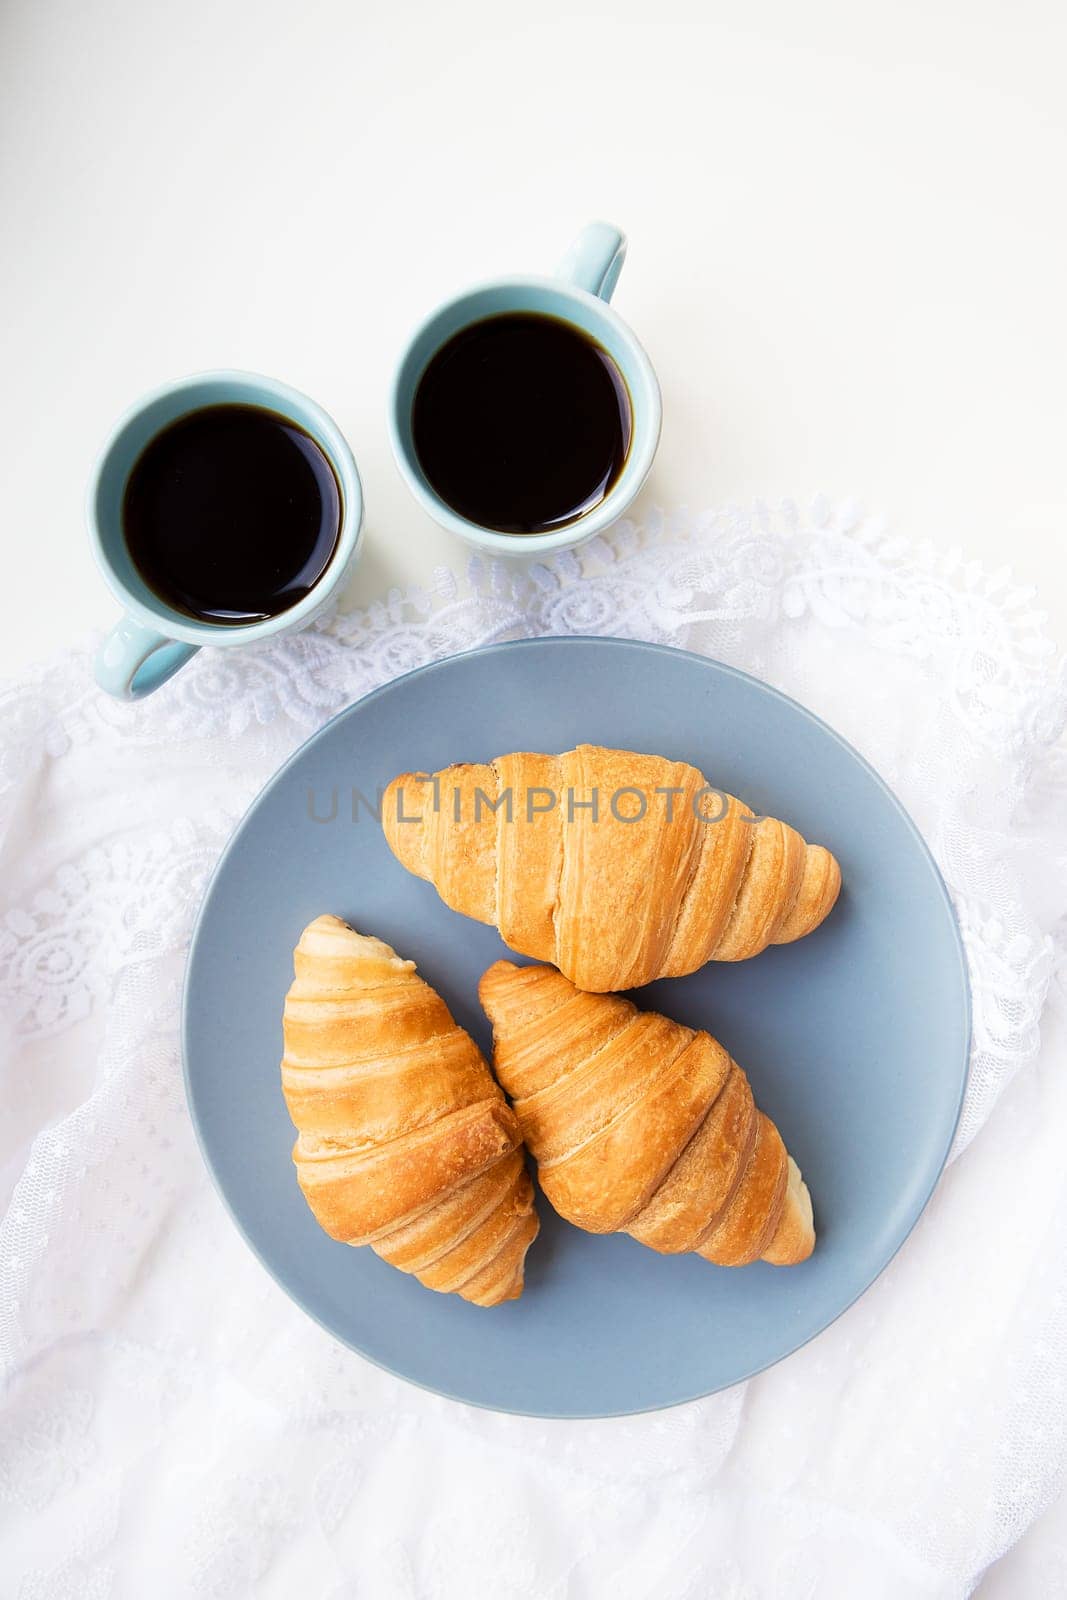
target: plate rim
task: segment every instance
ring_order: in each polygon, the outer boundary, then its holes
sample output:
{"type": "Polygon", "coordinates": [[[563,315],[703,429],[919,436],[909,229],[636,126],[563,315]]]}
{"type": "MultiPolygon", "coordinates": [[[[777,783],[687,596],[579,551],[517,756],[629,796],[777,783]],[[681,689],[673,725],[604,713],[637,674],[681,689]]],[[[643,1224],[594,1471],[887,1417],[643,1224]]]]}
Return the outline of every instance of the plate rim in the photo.
{"type": "Polygon", "coordinates": [[[543,635],[496,641],[420,664],[371,689],[345,705],[303,739],[257,791],[232,828],[205,885],[190,934],[183,975],[180,1017],[183,1089],[199,1153],[224,1210],[253,1256],[292,1303],[333,1339],[380,1370],[435,1396],[499,1414],[558,1421],[583,1421],[645,1415],[696,1403],[738,1386],[790,1358],[828,1330],[873,1287],[908,1240],[926,1210],[944,1172],[961,1117],[969,1079],[973,1042],[973,1000],[966,949],[950,892],[932,850],[903,802],[870,761],[827,721],[789,695],[754,674],[701,653],[658,642],[604,635],[543,635]],[[781,703],[826,734],[853,758],[891,802],[927,863],[948,916],[961,978],[964,1031],[963,1059],[954,1113],[932,1176],[915,1211],[860,1289],[818,1326],[786,1351],[710,1388],[654,1404],[610,1410],[562,1411],[498,1404],[427,1383],[374,1356],[333,1327],[296,1293],[265,1257],[232,1206],[222,1178],[210,1156],[197,1105],[190,1070],[190,977],[208,909],[223,870],[249,818],[295,763],[340,720],[408,680],[444,669],[459,660],[546,645],[565,648],[574,644],[643,651],[685,659],[744,682],[781,703]]]}

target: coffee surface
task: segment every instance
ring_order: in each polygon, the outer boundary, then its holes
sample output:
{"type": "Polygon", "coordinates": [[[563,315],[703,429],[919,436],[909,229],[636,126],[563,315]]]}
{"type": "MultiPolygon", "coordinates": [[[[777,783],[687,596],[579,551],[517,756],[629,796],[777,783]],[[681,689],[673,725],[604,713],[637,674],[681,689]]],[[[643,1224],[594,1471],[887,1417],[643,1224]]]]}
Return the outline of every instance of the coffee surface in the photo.
{"type": "Polygon", "coordinates": [[[218,405],[203,408],[172,423],[149,442],[130,473],[123,504],[123,530],[132,561],[148,587],[171,607],[203,622],[229,626],[260,621],[285,611],[300,601],[321,577],[336,547],[342,516],[341,493],[329,460],[311,437],[291,421],[264,408],[246,405],[218,405]]]}
{"type": "Polygon", "coordinates": [[[610,356],[595,341],[567,323],[549,316],[523,313],[494,316],[459,331],[434,355],[418,384],[412,414],[413,441],[419,462],[432,488],[453,510],[481,527],[519,535],[546,532],[573,522],[604,500],[622,472],[631,438],[631,404],[625,381],[610,356]]]}

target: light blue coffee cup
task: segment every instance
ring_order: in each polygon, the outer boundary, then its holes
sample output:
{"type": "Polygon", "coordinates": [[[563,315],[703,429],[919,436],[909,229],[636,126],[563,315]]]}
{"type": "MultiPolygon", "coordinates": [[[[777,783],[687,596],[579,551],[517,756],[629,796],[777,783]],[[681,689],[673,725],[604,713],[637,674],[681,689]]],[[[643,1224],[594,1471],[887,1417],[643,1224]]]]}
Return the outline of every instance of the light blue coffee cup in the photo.
{"type": "Polygon", "coordinates": [[[140,699],[158,689],[203,647],[231,648],[306,627],[329,604],[357,558],[362,539],[363,505],[361,483],[351,449],[333,420],[311,399],[276,380],[248,373],[224,370],[195,375],[157,389],[141,400],[120,419],[102,452],[88,491],[87,516],[91,544],[104,577],[125,613],[100,647],[94,667],[99,686],[120,699],[140,699]],[[148,441],[172,422],[201,408],[222,404],[243,404],[265,408],[296,424],[315,440],[330,461],[341,492],[342,516],[337,543],[328,565],[310,592],[291,608],[262,621],[231,626],[202,623],[170,606],[146,585],[132,562],[123,534],[122,511],[127,480],[148,441]]]}
{"type": "Polygon", "coordinates": [[[654,458],[661,430],[661,396],[654,369],[636,337],[608,303],[618,281],[626,250],[625,236],[616,228],[599,221],[584,228],[553,277],[504,278],[470,290],[440,306],[415,332],[399,364],[390,398],[389,421],[391,442],[399,470],[419,504],[442,527],[477,547],[499,555],[527,557],[575,546],[601,532],[625,513],[644,483],[654,458]],[[629,390],[632,412],[632,438],[623,470],[605,499],[569,524],[542,534],[513,534],[481,526],[458,514],[436,493],[421,469],[412,438],[412,411],[416,390],[429,362],[442,345],[462,329],[489,316],[516,312],[545,313],[570,323],[598,342],[614,360],[629,390]]]}

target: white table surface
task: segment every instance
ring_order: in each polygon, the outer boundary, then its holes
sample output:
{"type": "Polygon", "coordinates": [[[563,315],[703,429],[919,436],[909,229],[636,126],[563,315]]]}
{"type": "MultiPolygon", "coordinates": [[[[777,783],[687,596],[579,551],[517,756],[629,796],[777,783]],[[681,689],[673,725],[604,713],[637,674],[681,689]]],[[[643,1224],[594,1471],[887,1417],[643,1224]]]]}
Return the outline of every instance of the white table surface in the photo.
{"type": "Polygon", "coordinates": [[[1051,0],[993,8],[941,1],[875,7],[833,3],[567,5],[548,0],[524,11],[483,0],[420,6],[266,0],[7,0],[0,15],[2,417],[7,581],[0,672],[12,671],[115,615],[84,541],[83,494],[92,460],[115,415],[145,387],[201,367],[233,365],[274,373],[311,392],[335,415],[352,442],[365,484],[369,538],[350,593],[354,603],[465,555],[411,503],[388,454],[384,409],[391,368],[412,323],[441,298],[471,281],[508,270],[549,270],[582,222],[601,214],[629,232],[631,253],[614,302],[649,348],[665,390],[664,442],[643,503],[708,505],[825,491],[886,511],[898,533],[963,550],[1036,584],[1054,636],[1067,641],[1067,281],[1065,8],[1051,0]]]}
{"type": "MultiPolygon", "coordinates": [[[[1067,210],[1067,101],[1062,88],[1067,15],[1058,0],[1018,0],[1008,8],[939,0],[859,7],[842,0],[584,5],[547,0],[523,10],[481,0],[424,6],[281,0],[7,0],[0,14],[0,295],[6,582],[0,672],[13,672],[115,614],[84,541],[82,496],[94,454],[116,414],[145,387],[199,368],[232,365],[277,374],[317,396],[349,435],[363,475],[370,537],[350,594],[353,604],[465,555],[410,502],[389,457],[383,405],[392,368],[410,325],[441,298],[474,280],[510,270],[549,270],[584,220],[603,215],[629,232],[631,253],[614,301],[648,347],[665,389],[664,441],[644,503],[705,505],[826,492],[885,510],[898,533],[964,551],[1036,584],[1054,636],[1067,641],[1067,210]]],[[[990,1595],[1024,1592],[1028,1557],[1022,1549],[982,1585],[990,1595]]],[[[1037,1535],[1059,1537],[1062,1507],[1037,1535]]]]}

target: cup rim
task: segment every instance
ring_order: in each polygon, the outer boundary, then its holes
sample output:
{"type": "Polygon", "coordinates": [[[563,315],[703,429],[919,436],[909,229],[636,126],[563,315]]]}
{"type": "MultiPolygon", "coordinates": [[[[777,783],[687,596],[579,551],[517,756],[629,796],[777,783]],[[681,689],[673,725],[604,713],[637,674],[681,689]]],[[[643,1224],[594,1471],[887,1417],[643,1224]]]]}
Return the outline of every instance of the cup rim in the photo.
{"type": "MultiPolygon", "coordinates": [[[[361,481],[352,450],[336,422],[317,401],[294,387],[269,376],[242,369],[208,369],[157,385],[132,402],[116,420],[97,456],[87,489],[86,518],[91,547],[101,574],[118,603],[135,620],[165,637],[200,646],[222,647],[243,644],[299,627],[316,613],[345,574],[363,539],[363,498],[361,481]],[[247,387],[250,403],[268,408],[277,401],[277,410],[309,433],[325,450],[338,477],[342,495],[342,518],[335,548],[325,569],[304,599],[277,615],[255,622],[227,625],[200,622],[183,616],[160,599],[158,609],[147,605],[126,585],[115,570],[101,534],[97,503],[105,467],[126,430],[152,405],[204,384],[247,387]]],[[[188,413],[178,412],[172,421],[188,413]]]]}
{"type": "MultiPolygon", "coordinates": [[[[649,356],[628,324],[606,300],[561,277],[523,274],[492,279],[469,287],[439,303],[414,327],[396,364],[390,388],[387,419],[391,447],[398,470],[419,505],[436,523],[469,543],[497,554],[520,559],[576,546],[596,536],[621,517],[644,485],[658,448],[662,426],[662,402],[660,386],[649,356]],[[601,503],[562,528],[539,534],[513,534],[488,528],[467,519],[446,503],[415,468],[414,447],[408,448],[411,428],[402,426],[399,414],[400,386],[412,348],[442,315],[492,290],[544,289],[591,309],[604,319],[627,346],[629,363],[640,373],[648,393],[645,437],[637,449],[633,440],[619,480],[601,503]]],[[[470,324],[483,319],[473,316],[470,324]]]]}

